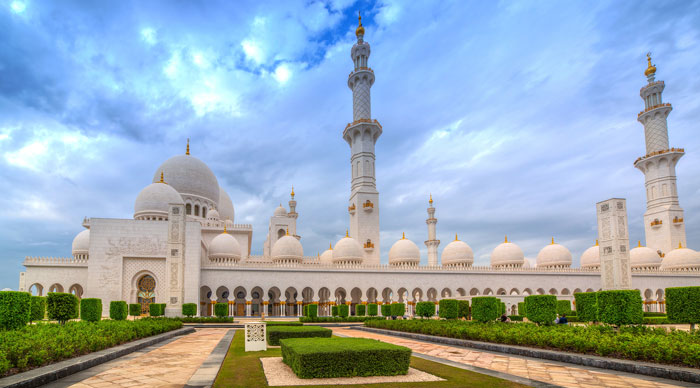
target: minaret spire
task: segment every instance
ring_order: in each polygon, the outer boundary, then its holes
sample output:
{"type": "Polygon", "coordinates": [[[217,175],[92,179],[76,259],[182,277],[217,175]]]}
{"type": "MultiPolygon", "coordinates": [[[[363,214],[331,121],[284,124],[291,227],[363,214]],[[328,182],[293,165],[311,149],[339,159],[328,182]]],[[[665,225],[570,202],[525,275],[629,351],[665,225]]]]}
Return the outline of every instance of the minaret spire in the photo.
{"type": "Polygon", "coordinates": [[[437,253],[440,242],[436,237],[436,230],[437,218],[435,218],[435,208],[433,207],[433,203],[432,194],[430,194],[429,201],[429,207],[427,208],[428,216],[426,223],[428,227],[428,240],[425,241],[428,251],[428,266],[434,266],[438,265],[438,253],[437,253]]]}

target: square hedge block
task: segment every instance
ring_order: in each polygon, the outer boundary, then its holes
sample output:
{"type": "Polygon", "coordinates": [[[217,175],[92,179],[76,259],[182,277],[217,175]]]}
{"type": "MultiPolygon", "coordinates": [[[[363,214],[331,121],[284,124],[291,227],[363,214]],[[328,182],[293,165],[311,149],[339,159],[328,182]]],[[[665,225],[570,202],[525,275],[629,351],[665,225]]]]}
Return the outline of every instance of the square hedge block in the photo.
{"type": "Polygon", "coordinates": [[[322,337],[330,338],[333,330],[317,326],[296,326],[274,325],[268,325],[267,330],[267,340],[269,345],[274,346],[280,346],[280,339],[293,338],[299,338],[322,337]]]}

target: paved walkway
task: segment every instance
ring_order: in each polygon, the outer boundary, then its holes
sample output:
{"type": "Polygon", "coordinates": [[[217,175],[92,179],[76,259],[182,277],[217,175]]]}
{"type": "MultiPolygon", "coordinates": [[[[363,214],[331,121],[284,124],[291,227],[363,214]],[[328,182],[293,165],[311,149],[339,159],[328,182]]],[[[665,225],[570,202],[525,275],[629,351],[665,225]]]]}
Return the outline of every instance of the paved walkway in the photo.
{"type": "Polygon", "coordinates": [[[693,384],[596,368],[585,367],[558,362],[541,360],[533,358],[509,355],[466,348],[432,343],[344,328],[334,329],[334,334],[345,336],[377,339],[382,341],[407,347],[418,353],[443,359],[462,364],[517,376],[564,387],[583,388],[616,387],[624,388],[631,387],[649,388],[687,386],[698,386],[693,384]]]}
{"type": "Polygon", "coordinates": [[[211,329],[198,329],[195,333],[181,337],[177,337],[163,344],[158,344],[115,360],[72,375],[48,385],[50,387],[99,388],[124,387],[183,387],[207,358],[229,329],[211,329]]]}

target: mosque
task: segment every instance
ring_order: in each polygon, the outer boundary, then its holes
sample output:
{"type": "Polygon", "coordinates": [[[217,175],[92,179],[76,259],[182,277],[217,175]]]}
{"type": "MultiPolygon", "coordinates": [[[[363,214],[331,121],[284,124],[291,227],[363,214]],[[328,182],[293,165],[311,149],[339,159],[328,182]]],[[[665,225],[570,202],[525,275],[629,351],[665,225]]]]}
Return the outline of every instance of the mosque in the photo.
{"type": "MultiPolygon", "coordinates": [[[[215,303],[226,303],[232,316],[300,316],[303,304],[318,303],[321,315],[328,315],[333,304],[349,304],[353,312],[357,304],[405,302],[410,315],[418,301],[493,295],[503,299],[512,315],[517,313],[517,303],[532,294],[552,294],[571,301],[575,292],[601,289],[601,248],[597,243],[581,254],[581,268],[573,268],[571,251],[554,241],[540,250],[535,263],[525,259],[522,249],[507,239],[493,249],[489,266],[473,266],[474,256],[470,246],[456,237],[438,253],[436,209],[431,196],[427,207],[427,265],[422,267],[419,246],[404,236],[393,244],[388,255],[388,264],[380,264],[379,194],[376,188],[375,145],[384,128],[371,115],[370,90],[376,78],[368,63],[371,50],[360,20],[351,54],[354,67],[347,80],[353,96],[353,121],[346,125],[341,135],[351,149],[351,190],[348,203],[349,227],[344,237],[320,255],[306,257],[297,228],[298,216],[293,188],[287,208],[280,206],[273,211],[261,255],[251,255],[252,225],[235,223],[234,204],[209,167],[190,153],[189,141],[185,153],[171,157],[154,170],[153,181],[136,196],[133,219],[85,218],[82,224],[86,228],[73,239],[71,258],[26,257],[23,264],[27,269],[19,276],[19,288],[40,296],[50,292],[70,292],[79,297],[101,297],[106,316],[112,299],[141,304],[144,313],[150,303],[167,303],[166,316],[180,315],[182,303],[198,303],[201,316],[211,315],[215,303]]],[[[700,253],[687,248],[683,211],[678,201],[675,167],[685,150],[669,147],[667,117],[673,108],[662,100],[664,81],[655,81],[656,70],[648,56],[647,82],[639,91],[646,108],[637,116],[645,131],[646,155],[637,159],[633,165],[644,173],[648,207],[644,216],[646,245],[630,249],[631,287],[640,290],[647,311],[664,311],[664,288],[700,284],[700,253]]]]}

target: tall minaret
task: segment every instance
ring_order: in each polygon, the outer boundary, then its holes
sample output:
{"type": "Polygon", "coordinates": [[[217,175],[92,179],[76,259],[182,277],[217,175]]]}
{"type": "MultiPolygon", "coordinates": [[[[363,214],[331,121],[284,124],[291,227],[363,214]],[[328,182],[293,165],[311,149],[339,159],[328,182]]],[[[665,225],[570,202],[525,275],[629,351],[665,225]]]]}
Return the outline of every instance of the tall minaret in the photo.
{"type": "Polygon", "coordinates": [[[671,104],[662,102],[662,93],[665,86],[663,81],[655,81],[656,68],[651,62],[650,54],[647,54],[648,66],[645,72],[649,83],[640,89],[640,94],[645,103],[645,108],[638,116],[638,121],[644,125],[646,145],[646,155],[638,158],[633,165],[644,173],[647,199],[647,210],[644,215],[646,242],[647,246],[657,250],[664,254],[681,244],[686,247],[686,235],[682,209],[679,205],[676,183],[675,165],[684,154],[683,148],[669,148],[667,117],[672,109],[671,104]]]}
{"type": "Polygon", "coordinates": [[[365,257],[364,264],[379,264],[380,254],[379,211],[379,194],[376,188],[375,169],[375,144],[382,132],[382,127],[377,121],[371,119],[370,89],[375,79],[373,70],[367,66],[370,53],[370,45],[363,40],[364,32],[360,16],[358,26],[356,30],[357,42],[352,46],[351,57],[354,63],[354,69],[348,77],[348,85],[353,93],[353,122],[348,124],[344,130],[343,137],[351,148],[351,192],[348,209],[350,214],[350,236],[354,238],[364,246],[365,257]]]}
{"type": "Polygon", "coordinates": [[[295,200],[295,195],[293,186],[290,194],[291,198],[289,202],[288,201],[290,210],[287,215],[292,218],[296,219],[298,218],[298,214],[295,209],[296,207],[297,202],[295,200]]]}
{"type": "Polygon", "coordinates": [[[432,195],[430,195],[429,203],[429,207],[427,208],[428,216],[429,216],[425,223],[428,225],[428,240],[424,242],[428,249],[428,266],[434,266],[438,265],[438,247],[441,241],[436,239],[436,228],[437,220],[435,217],[435,209],[433,206],[433,202],[432,195]]]}

